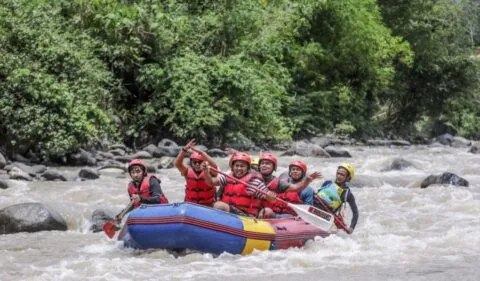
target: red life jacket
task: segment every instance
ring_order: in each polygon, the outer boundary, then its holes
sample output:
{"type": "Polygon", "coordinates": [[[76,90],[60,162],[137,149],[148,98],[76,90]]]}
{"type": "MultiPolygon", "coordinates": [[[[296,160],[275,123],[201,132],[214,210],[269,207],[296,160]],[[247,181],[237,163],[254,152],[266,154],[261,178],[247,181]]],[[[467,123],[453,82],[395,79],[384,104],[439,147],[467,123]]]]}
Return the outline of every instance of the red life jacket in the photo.
{"type": "MultiPolygon", "coordinates": [[[[277,198],[278,198],[293,204],[300,204],[304,202],[300,197],[298,192],[294,191],[287,191],[282,193],[277,193],[277,198]]],[[[282,214],[287,214],[298,215],[283,202],[277,200],[272,203],[268,203],[268,207],[270,207],[274,212],[282,214]]],[[[278,185],[281,180],[291,182],[291,178],[282,176],[272,179],[267,186],[270,190],[277,192],[278,185]]]]}
{"type": "MultiPolygon", "coordinates": [[[[276,193],[277,193],[277,189],[281,178],[273,176],[270,180],[270,181],[267,182],[263,176],[263,178],[266,185],[268,189],[276,193]]],[[[265,201],[264,203],[264,207],[267,207],[273,209],[274,203],[275,202],[271,202],[265,201]]]]}
{"type": "MultiPolygon", "coordinates": [[[[230,179],[230,177],[227,177],[227,182],[225,186],[222,194],[221,201],[232,205],[246,213],[257,217],[258,212],[263,208],[263,200],[258,199],[254,194],[249,194],[247,191],[247,186],[239,182],[230,179]]],[[[257,178],[261,179],[260,174],[255,172],[251,172],[239,179],[247,183],[253,178],[257,178]]]]}
{"type": "MultiPolygon", "coordinates": [[[[300,198],[299,193],[295,191],[290,191],[292,192],[286,192],[278,194],[277,193],[277,197],[283,200],[293,204],[299,204],[303,203],[302,199],[300,198]]],[[[272,209],[274,212],[279,213],[297,215],[294,211],[283,202],[276,200],[273,204],[272,209]]]]}
{"type": "Polygon", "coordinates": [[[192,202],[198,204],[206,205],[210,205],[215,201],[215,197],[216,189],[210,186],[206,183],[204,174],[203,170],[200,174],[195,173],[195,171],[190,167],[189,167],[186,174],[186,182],[185,197],[184,202],[192,202]]]}
{"type": "MultiPolygon", "coordinates": [[[[150,179],[153,177],[160,181],[158,178],[153,175],[147,175],[147,176],[143,178],[138,190],[132,180],[128,185],[128,191],[130,198],[133,194],[137,194],[142,198],[147,198],[152,196],[151,188],[150,183],[150,179]]],[[[162,192],[160,199],[160,204],[164,204],[168,203],[168,200],[162,192]]],[[[141,202],[135,202],[134,205],[135,208],[141,205],[141,202]]]]}

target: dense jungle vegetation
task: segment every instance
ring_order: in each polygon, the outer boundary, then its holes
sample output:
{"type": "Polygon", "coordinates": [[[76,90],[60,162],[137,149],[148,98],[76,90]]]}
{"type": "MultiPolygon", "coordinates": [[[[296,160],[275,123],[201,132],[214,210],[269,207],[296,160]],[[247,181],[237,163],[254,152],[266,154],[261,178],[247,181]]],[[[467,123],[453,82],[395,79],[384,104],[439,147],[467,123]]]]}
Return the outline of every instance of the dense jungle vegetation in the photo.
{"type": "Polygon", "coordinates": [[[200,143],[219,145],[241,134],[258,143],[274,143],[321,134],[333,134],[345,136],[435,136],[440,125],[459,135],[469,138],[480,138],[480,92],[479,88],[480,2],[454,0],[334,0],[135,0],[1,0],[0,8],[0,146],[9,153],[33,152],[49,158],[108,139],[138,146],[167,137],[182,141],[195,136],[200,143]]]}

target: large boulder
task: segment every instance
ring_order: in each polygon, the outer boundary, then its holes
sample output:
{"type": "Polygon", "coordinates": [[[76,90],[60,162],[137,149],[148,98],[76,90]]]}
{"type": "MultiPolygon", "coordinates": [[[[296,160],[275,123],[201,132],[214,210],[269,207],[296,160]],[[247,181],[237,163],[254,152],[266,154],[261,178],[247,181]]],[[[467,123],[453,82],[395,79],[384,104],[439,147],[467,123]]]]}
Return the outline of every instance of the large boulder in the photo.
{"type": "Polygon", "coordinates": [[[91,180],[98,179],[100,176],[100,172],[99,174],[98,170],[87,168],[82,168],[79,172],[79,177],[83,179],[91,180]]]}
{"type": "Polygon", "coordinates": [[[136,153],[132,155],[132,158],[135,159],[151,159],[152,157],[152,156],[149,152],[145,151],[137,151],[136,153]]]}
{"type": "Polygon", "coordinates": [[[383,169],[382,170],[382,171],[401,170],[402,170],[411,166],[413,166],[414,165],[410,162],[402,158],[394,158],[388,165],[388,166],[383,169]]]}
{"type": "Polygon", "coordinates": [[[30,166],[23,163],[18,162],[14,162],[6,166],[5,167],[5,171],[6,169],[9,173],[13,168],[17,168],[22,171],[28,174],[32,177],[35,177],[37,173],[41,173],[43,172],[47,169],[46,168],[44,165],[42,169],[38,169],[34,166],[30,166]]]}
{"type": "Polygon", "coordinates": [[[9,188],[9,186],[6,180],[0,178],[0,189],[5,189],[9,188]]]}
{"type": "Polygon", "coordinates": [[[52,169],[48,169],[43,173],[41,174],[41,178],[45,179],[47,181],[67,181],[67,177],[62,173],[59,171],[52,169]]]}
{"type": "Polygon", "coordinates": [[[228,138],[225,144],[226,147],[232,148],[239,151],[258,151],[261,149],[256,146],[254,142],[240,132],[236,132],[238,133],[233,133],[228,135],[227,138],[228,138]]]}
{"type": "Polygon", "coordinates": [[[68,164],[75,166],[95,166],[97,162],[97,159],[89,152],[82,149],[80,149],[79,152],[72,154],[67,155],[67,160],[68,164]]]}
{"type": "Polygon", "coordinates": [[[118,161],[108,161],[110,162],[102,163],[102,165],[97,169],[99,170],[112,169],[116,169],[120,170],[125,173],[127,172],[127,167],[125,164],[118,161]]]}
{"type": "Polygon", "coordinates": [[[228,154],[224,151],[220,149],[216,148],[212,148],[212,149],[207,150],[207,154],[212,157],[219,157],[223,158],[228,156],[228,154]]]}
{"type": "Polygon", "coordinates": [[[166,139],[163,139],[159,142],[157,146],[160,147],[179,147],[177,143],[172,140],[168,139],[164,138],[166,139]]]}
{"type": "Polygon", "coordinates": [[[439,136],[438,137],[437,141],[443,145],[448,145],[449,147],[453,141],[453,136],[451,134],[447,133],[446,133],[439,136]]]}
{"type": "Polygon", "coordinates": [[[427,178],[423,180],[420,186],[421,188],[425,188],[433,184],[448,185],[463,186],[467,187],[469,186],[469,182],[465,179],[454,174],[449,172],[444,172],[443,174],[439,175],[431,175],[427,177],[427,178]]]}
{"type": "Polygon", "coordinates": [[[157,146],[153,144],[150,144],[148,145],[142,149],[142,150],[147,152],[154,157],[157,158],[164,156],[164,154],[162,150],[157,147],[157,146]]]}
{"type": "Polygon", "coordinates": [[[113,153],[109,152],[98,151],[96,155],[97,163],[97,165],[99,161],[108,160],[113,159],[115,155],[113,153]]]}
{"type": "Polygon", "coordinates": [[[114,216],[111,212],[103,210],[104,209],[96,209],[92,214],[90,230],[94,232],[101,232],[103,229],[103,225],[108,221],[113,220],[114,216]]]}
{"type": "Polygon", "coordinates": [[[126,154],[125,150],[118,148],[117,149],[113,149],[108,152],[109,153],[110,153],[115,156],[124,156],[126,154]]]}
{"type": "Polygon", "coordinates": [[[471,147],[469,151],[470,152],[475,154],[479,154],[480,152],[480,142],[475,142],[471,147]]]}
{"type": "Polygon", "coordinates": [[[300,141],[295,143],[292,147],[281,155],[282,156],[290,156],[297,155],[305,157],[320,157],[329,158],[331,157],[329,153],[324,149],[321,146],[304,142],[305,141],[300,141]]]}
{"type": "Polygon", "coordinates": [[[8,173],[10,178],[11,179],[18,180],[33,181],[33,177],[30,176],[29,173],[26,172],[17,167],[12,167],[8,173]]]}
{"type": "Polygon", "coordinates": [[[468,147],[472,145],[472,141],[466,139],[462,137],[455,136],[452,141],[451,144],[451,146],[457,148],[468,147]]]}
{"type": "Polygon", "coordinates": [[[40,203],[23,203],[6,207],[0,211],[0,234],[7,234],[21,232],[35,232],[49,230],[60,230],[64,231],[67,230],[67,224],[61,215],[47,206],[40,203]]]}
{"type": "Polygon", "coordinates": [[[332,144],[331,140],[329,138],[318,136],[314,136],[316,137],[312,137],[309,141],[314,144],[324,148],[332,144]]]}
{"type": "Polygon", "coordinates": [[[328,146],[324,148],[327,153],[332,157],[337,157],[350,158],[352,157],[350,153],[346,150],[342,148],[340,148],[333,146],[328,146]]]}

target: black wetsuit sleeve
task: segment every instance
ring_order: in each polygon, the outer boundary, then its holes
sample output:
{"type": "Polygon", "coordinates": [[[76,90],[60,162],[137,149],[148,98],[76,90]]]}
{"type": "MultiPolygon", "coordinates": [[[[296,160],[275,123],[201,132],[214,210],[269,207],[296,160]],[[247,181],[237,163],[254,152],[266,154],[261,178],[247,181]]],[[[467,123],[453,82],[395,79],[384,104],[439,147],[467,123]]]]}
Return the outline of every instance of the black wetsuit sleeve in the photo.
{"type": "Polygon", "coordinates": [[[161,203],[160,199],[162,194],[163,194],[161,189],[160,182],[159,180],[153,177],[150,180],[150,184],[151,192],[152,196],[150,197],[142,198],[141,196],[140,201],[140,202],[146,204],[159,204],[161,203]]]}
{"type": "Polygon", "coordinates": [[[359,217],[359,213],[358,208],[356,204],[355,198],[352,192],[350,191],[349,190],[347,197],[347,202],[349,205],[351,209],[352,213],[352,219],[350,225],[351,228],[354,229],[357,223],[359,217]]]}

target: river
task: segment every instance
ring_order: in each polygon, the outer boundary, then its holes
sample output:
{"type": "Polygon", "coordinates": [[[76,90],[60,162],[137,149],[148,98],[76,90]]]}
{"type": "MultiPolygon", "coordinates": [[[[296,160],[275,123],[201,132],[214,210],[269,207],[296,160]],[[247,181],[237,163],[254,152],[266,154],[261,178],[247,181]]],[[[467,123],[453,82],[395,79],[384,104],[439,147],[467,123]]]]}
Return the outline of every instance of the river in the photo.
{"type": "MultiPolygon", "coordinates": [[[[336,158],[303,158],[307,163],[310,171],[317,170],[323,173],[325,179],[333,179],[337,164],[347,160],[356,167],[357,177],[351,184],[361,183],[362,187],[352,189],[360,211],[359,221],[353,235],[339,234],[309,242],[304,248],[252,253],[248,256],[224,254],[216,257],[206,254],[192,254],[182,257],[175,257],[163,250],[141,250],[124,249],[120,242],[108,240],[103,232],[97,233],[88,232],[92,211],[104,207],[119,212],[128,202],[126,191],[127,175],[106,172],[98,180],[79,182],[12,182],[11,187],[0,191],[0,208],[19,203],[38,202],[49,204],[63,215],[70,230],[0,235],[0,280],[201,280],[339,280],[423,280],[448,281],[459,279],[464,281],[480,279],[480,155],[468,153],[466,148],[416,146],[406,147],[345,147],[353,157],[348,159],[336,158]],[[425,189],[419,189],[420,182],[430,174],[438,174],[447,171],[462,176],[470,182],[470,187],[446,186],[431,186],[425,189]],[[403,170],[382,172],[389,162],[398,157],[408,160],[414,165],[403,170]]],[[[158,171],[164,191],[172,202],[183,200],[184,181],[175,168],[158,171]]],[[[285,170],[294,157],[280,157],[277,174],[285,170]]],[[[221,167],[226,169],[227,159],[218,159],[221,167]]],[[[324,180],[317,180],[313,184],[318,187],[324,180]]]]}

